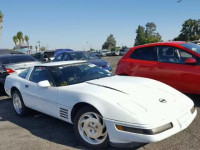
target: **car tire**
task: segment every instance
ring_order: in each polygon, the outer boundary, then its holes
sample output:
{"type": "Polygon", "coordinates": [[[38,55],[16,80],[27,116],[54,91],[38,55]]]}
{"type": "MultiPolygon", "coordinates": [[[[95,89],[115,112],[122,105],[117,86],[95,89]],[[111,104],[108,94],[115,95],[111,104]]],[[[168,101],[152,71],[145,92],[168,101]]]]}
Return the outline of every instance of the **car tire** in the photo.
{"type": "Polygon", "coordinates": [[[0,83],[0,93],[3,94],[5,93],[4,86],[4,85],[0,83]]]}
{"type": "Polygon", "coordinates": [[[108,134],[105,123],[102,117],[99,112],[95,109],[91,107],[84,107],[78,111],[74,118],[74,131],[76,136],[82,144],[90,148],[94,149],[98,149],[107,147],[109,144],[109,139],[108,134]]]}
{"type": "Polygon", "coordinates": [[[12,96],[13,106],[15,110],[16,113],[21,116],[26,116],[28,114],[29,110],[24,104],[22,97],[19,91],[15,90],[16,91],[12,92],[12,96]]]}

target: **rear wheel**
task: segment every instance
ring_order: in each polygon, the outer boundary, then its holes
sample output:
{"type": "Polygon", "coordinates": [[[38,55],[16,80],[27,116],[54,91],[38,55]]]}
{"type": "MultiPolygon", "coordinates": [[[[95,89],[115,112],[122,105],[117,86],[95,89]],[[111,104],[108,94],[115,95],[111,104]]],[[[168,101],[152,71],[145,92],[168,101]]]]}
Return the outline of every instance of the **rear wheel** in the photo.
{"type": "Polygon", "coordinates": [[[0,93],[3,94],[5,93],[4,86],[4,85],[0,83],[0,93]]]}
{"type": "Polygon", "coordinates": [[[104,148],[108,146],[109,145],[109,141],[108,134],[105,123],[102,117],[99,113],[98,111],[91,107],[85,107],[78,111],[79,112],[75,115],[74,122],[74,130],[76,135],[81,142],[83,144],[88,147],[93,148],[104,148]]]}
{"type": "Polygon", "coordinates": [[[24,104],[22,97],[19,91],[15,90],[16,91],[12,92],[12,96],[13,104],[15,111],[18,115],[23,116],[27,115],[29,110],[28,109],[24,104]]]}

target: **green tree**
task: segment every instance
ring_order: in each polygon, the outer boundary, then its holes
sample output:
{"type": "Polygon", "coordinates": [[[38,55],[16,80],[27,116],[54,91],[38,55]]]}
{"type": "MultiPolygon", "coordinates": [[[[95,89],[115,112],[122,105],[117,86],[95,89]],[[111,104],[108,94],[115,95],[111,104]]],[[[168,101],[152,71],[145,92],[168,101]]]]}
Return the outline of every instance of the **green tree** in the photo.
{"type": "Polygon", "coordinates": [[[145,35],[145,28],[144,27],[139,25],[137,30],[136,31],[137,35],[136,36],[135,42],[135,46],[145,44],[145,38],[146,40],[145,35]]]}
{"type": "Polygon", "coordinates": [[[1,37],[2,25],[4,16],[2,12],[0,10],[0,39],[1,41],[1,37]]]}
{"type": "Polygon", "coordinates": [[[40,49],[40,51],[46,51],[46,47],[42,46],[40,49]]]}
{"type": "Polygon", "coordinates": [[[126,46],[122,46],[123,51],[124,50],[129,48],[126,46]]]}
{"type": "Polygon", "coordinates": [[[139,25],[137,30],[136,31],[137,35],[136,36],[135,42],[135,46],[140,45],[146,44],[149,43],[160,42],[162,38],[162,36],[157,32],[156,31],[156,24],[152,22],[148,22],[145,27],[146,27],[145,29],[144,27],[139,25]]]}
{"type": "MultiPolygon", "coordinates": [[[[120,50],[121,48],[120,46],[117,46],[115,49],[117,51],[120,50]]],[[[123,47],[123,46],[122,46],[123,47]]]]}
{"type": "Polygon", "coordinates": [[[23,34],[20,30],[17,34],[17,38],[18,38],[20,44],[23,44],[24,42],[23,34]]]}
{"type": "Polygon", "coordinates": [[[156,24],[152,22],[148,22],[146,25],[145,35],[146,39],[145,43],[151,43],[160,42],[162,38],[162,36],[157,32],[156,31],[156,24]]]}
{"type": "Polygon", "coordinates": [[[89,48],[91,49],[87,51],[89,52],[93,52],[96,51],[94,48],[89,48]]]}
{"type": "Polygon", "coordinates": [[[197,20],[189,19],[187,20],[182,24],[182,28],[178,37],[174,38],[174,41],[190,41],[199,40],[200,38],[200,20],[197,20]]]}
{"type": "Polygon", "coordinates": [[[15,44],[16,46],[18,42],[18,40],[17,36],[13,36],[13,40],[15,44]]]}
{"type": "Polygon", "coordinates": [[[29,45],[29,38],[26,34],[24,38],[27,43],[28,47],[29,45]]]}
{"type": "Polygon", "coordinates": [[[113,35],[114,34],[110,34],[107,39],[106,42],[102,45],[102,49],[106,49],[110,50],[116,47],[116,41],[113,35]]]}

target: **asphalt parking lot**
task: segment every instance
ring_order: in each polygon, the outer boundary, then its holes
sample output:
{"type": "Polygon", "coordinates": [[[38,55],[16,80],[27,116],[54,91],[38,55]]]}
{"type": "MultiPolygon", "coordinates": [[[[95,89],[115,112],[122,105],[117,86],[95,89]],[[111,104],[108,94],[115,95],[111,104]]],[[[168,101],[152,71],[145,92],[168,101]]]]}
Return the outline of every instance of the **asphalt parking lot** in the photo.
{"type": "MultiPolygon", "coordinates": [[[[80,149],[86,149],[85,147],[81,146],[74,136],[73,129],[72,125],[40,113],[34,112],[30,115],[26,117],[22,118],[15,114],[11,101],[5,94],[1,94],[0,97],[0,150],[35,150],[33,149],[42,150],[57,150],[80,149]]],[[[195,104],[198,112],[197,116],[191,125],[185,130],[169,138],[159,142],[155,143],[148,144],[137,149],[141,150],[149,149],[156,150],[167,150],[171,149],[192,150],[200,150],[200,113],[199,115],[200,107],[200,96],[195,96],[191,96],[191,97],[195,104]]],[[[116,67],[118,60],[122,57],[118,56],[112,57],[105,57],[104,59],[108,60],[113,68],[113,73],[115,73],[116,67]]],[[[108,149],[117,149],[109,147],[108,149]]]]}

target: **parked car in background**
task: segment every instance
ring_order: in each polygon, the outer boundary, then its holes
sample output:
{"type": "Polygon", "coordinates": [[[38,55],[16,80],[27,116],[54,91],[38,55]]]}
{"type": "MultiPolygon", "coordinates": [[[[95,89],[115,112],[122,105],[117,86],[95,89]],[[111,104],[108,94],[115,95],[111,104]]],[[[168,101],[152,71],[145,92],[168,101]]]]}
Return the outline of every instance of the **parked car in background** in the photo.
{"type": "Polygon", "coordinates": [[[110,57],[111,56],[115,56],[115,51],[111,51],[110,57]]]}
{"type": "Polygon", "coordinates": [[[78,60],[86,60],[90,63],[94,64],[102,68],[111,72],[112,72],[112,68],[108,62],[108,61],[101,59],[100,59],[92,53],[84,51],[68,51],[70,52],[65,52],[61,53],[55,57],[54,62],[59,61],[63,61],[78,60]]]}
{"type": "Polygon", "coordinates": [[[100,52],[89,52],[91,53],[98,57],[100,59],[101,59],[101,55],[100,52]]]}
{"type": "Polygon", "coordinates": [[[120,55],[120,51],[118,50],[116,51],[115,52],[115,56],[119,56],[120,55]]]}
{"type": "Polygon", "coordinates": [[[119,61],[117,69],[116,74],[121,75],[137,76],[151,78],[160,81],[169,85],[185,93],[196,94],[200,94],[200,46],[193,43],[181,42],[162,42],[160,43],[156,43],[138,46],[131,48],[129,52],[119,61]]]}
{"type": "Polygon", "coordinates": [[[11,54],[24,54],[22,52],[11,50],[4,49],[0,49],[0,55],[11,54]]]}
{"type": "Polygon", "coordinates": [[[108,49],[104,49],[99,51],[102,57],[109,56],[111,55],[111,51],[107,50],[108,49]]]}
{"type": "Polygon", "coordinates": [[[10,74],[16,74],[20,73],[29,67],[41,63],[36,60],[36,59],[29,55],[23,54],[20,54],[16,55],[0,55],[0,87],[2,88],[4,86],[5,78],[10,74]]]}
{"type": "Polygon", "coordinates": [[[85,61],[70,61],[66,62],[60,62],[46,63],[32,67],[23,72],[18,75],[10,75],[6,78],[5,87],[6,92],[12,99],[15,111],[18,115],[23,116],[27,114],[30,108],[49,115],[74,125],[74,133],[80,142],[91,149],[101,149],[107,147],[109,143],[113,146],[122,147],[131,147],[145,145],[146,143],[155,142],[165,139],[185,129],[191,124],[197,114],[193,101],[183,94],[167,85],[157,81],[149,79],[137,77],[117,76],[113,76],[108,72],[100,68],[93,64],[89,64],[85,61]]]}
{"type": "Polygon", "coordinates": [[[123,56],[124,55],[128,52],[129,49],[122,49],[119,51],[119,55],[123,56]]]}
{"type": "Polygon", "coordinates": [[[45,51],[43,52],[38,52],[34,54],[32,54],[33,57],[40,61],[45,62],[51,62],[55,57],[54,53],[55,55],[55,51],[45,51]]]}

